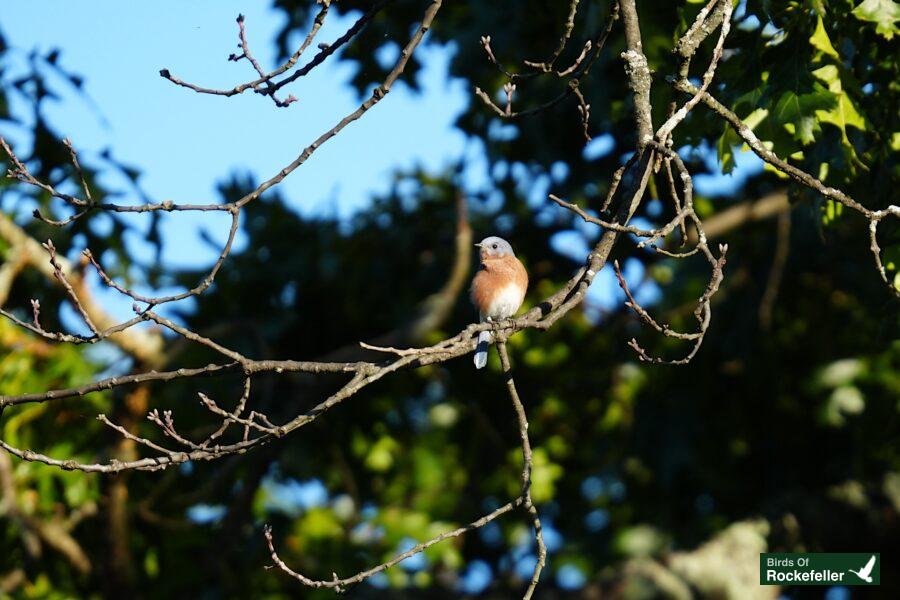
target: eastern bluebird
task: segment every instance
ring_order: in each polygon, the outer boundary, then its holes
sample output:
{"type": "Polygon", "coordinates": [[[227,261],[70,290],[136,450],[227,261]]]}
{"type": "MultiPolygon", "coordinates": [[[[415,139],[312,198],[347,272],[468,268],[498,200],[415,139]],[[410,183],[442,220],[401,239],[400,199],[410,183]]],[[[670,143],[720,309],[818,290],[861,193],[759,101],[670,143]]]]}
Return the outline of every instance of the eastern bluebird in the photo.
{"type": "MultiPolygon", "coordinates": [[[[470,292],[472,301],[479,311],[481,321],[491,321],[503,319],[513,316],[522,304],[528,284],[528,275],[523,265],[516,257],[510,244],[501,238],[492,236],[486,238],[476,245],[480,250],[480,262],[479,269],[473,280],[470,292]]],[[[481,369],[486,365],[488,348],[492,338],[491,331],[482,331],[479,335],[474,360],[476,368],[481,369]]]]}

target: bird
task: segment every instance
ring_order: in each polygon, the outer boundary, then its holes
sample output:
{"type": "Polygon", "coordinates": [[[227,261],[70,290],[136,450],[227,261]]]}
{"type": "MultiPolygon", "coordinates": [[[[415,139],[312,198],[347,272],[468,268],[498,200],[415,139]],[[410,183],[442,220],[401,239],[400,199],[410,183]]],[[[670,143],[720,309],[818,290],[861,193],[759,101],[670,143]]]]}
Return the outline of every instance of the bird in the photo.
{"type": "Polygon", "coordinates": [[[849,572],[853,573],[863,580],[868,583],[872,583],[873,579],[871,575],[873,569],[876,561],[876,556],[872,555],[866,565],[858,571],[848,569],[849,572]]]}
{"type": "MultiPolygon", "coordinates": [[[[501,320],[513,316],[521,306],[528,286],[528,274],[522,263],[516,256],[510,243],[499,237],[491,236],[474,245],[480,249],[480,264],[471,286],[470,292],[471,300],[479,312],[480,322],[501,320]]],[[[480,369],[486,365],[488,348],[492,338],[491,331],[483,331],[479,333],[474,360],[475,368],[480,369]]]]}

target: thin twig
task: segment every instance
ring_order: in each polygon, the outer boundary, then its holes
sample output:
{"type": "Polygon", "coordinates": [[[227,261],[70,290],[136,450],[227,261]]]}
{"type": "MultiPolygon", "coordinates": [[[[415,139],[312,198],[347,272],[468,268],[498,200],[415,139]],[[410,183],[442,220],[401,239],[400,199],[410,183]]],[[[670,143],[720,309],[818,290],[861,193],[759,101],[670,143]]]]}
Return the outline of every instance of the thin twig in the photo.
{"type": "Polygon", "coordinates": [[[528,424],[526,412],[517,392],[505,341],[500,340],[497,345],[506,384],[517,417],[523,458],[522,485],[521,497],[525,508],[532,520],[535,539],[538,549],[538,555],[531,579],[522,600],[529,600],[532,596],[539,580],[541,572],[546,563],[547,551],[542,532],[542,524],[531,497],[531,489],[533,465],[533,459],[531,446],[528,434],[528,424]]]}

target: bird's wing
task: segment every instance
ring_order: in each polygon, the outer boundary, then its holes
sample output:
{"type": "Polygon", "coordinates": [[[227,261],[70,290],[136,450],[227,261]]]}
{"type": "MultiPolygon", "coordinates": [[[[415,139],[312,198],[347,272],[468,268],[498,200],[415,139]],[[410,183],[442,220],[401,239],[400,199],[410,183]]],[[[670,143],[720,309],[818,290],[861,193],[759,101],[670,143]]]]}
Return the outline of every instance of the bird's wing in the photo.
{"type": "Polygon", "coordinates": [[[875,555],[873,554],[865,566],[861,571],[866,576],[870,575],[876,561],[875,555]]]}

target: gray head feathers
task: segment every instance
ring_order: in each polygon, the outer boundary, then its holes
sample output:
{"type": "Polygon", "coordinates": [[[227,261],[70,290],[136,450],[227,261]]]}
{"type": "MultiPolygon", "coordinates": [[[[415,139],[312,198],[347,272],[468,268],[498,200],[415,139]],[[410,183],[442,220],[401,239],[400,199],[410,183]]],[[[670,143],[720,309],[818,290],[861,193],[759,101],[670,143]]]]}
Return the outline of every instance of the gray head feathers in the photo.
{"type": "Polygon", "coordinates": [[[480,247],[482,258],[488,257],[495,258],[506,256],[515,256],[514,252],[510,244],[505,240],[499,237],[491,236],[484,239],[476,246],[480,247]]]}

